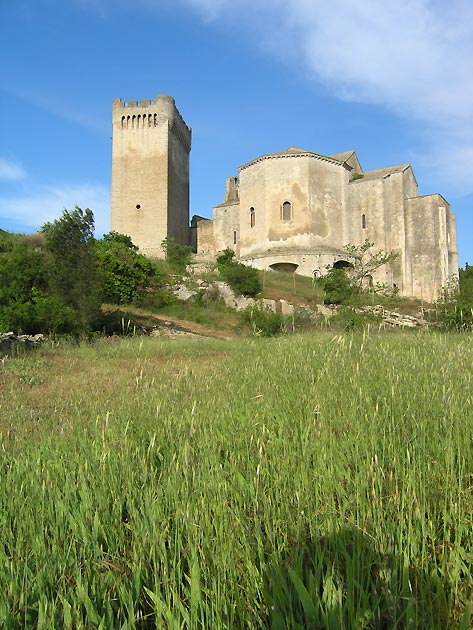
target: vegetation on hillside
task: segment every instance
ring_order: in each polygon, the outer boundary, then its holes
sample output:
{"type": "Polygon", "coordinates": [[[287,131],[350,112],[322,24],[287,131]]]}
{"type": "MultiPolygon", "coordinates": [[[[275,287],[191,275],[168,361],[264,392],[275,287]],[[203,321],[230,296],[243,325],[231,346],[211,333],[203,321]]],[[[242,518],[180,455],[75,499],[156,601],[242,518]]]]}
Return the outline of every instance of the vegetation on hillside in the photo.
{"type": "Polygon", "coordinates": [[[262,288],[261,282],[257,271],[253,268],[236,261],[234,251],[227,247],[217,258],[217,267],[223,280],[227,282],[237,295],[243,295],[247,297],[255,297],[261,292],[262,288]]]}
{"type": "Polygon", "coordinates": [[[139,253],[129,237],[112,232],[97,241],[94,237],[94,217],[89,209],[83,210],[76,206],[72,211],[65,210],[59,219],[45,224],[39,234],[29,237],[0,232],[0,330],[10,330],[23,333],[65,333],[74,335],[89,334],[95,330],[109,329],[110,318],[101,311],[102,302],[110,302],[118,305],[129,304],[139,305],[148,298],[149,293],[160,296],[159,290],[167,283],[167,276],[158,266],[139,253]]]}
{"type": "Polygon", "coordinates": [[[319,281],[325,292],[324,300],[325,304],[360,304],[368,293],[373,294],[381,294],[394,293],[384,284],[373,285],[373,275],[378,269],[395,261],[398,256],[396,252],[387,252],[382,250],[373,252],[374,244],[367,239],[360,246],[349,244],[344,247],[345,252],[350,262],[346,267],[334,267],[328,268],[327,272],[319,281]]]}
{"type": "MultiPolygon", "coordinates": [[[[65,210],[60,218],[44,225],[40,233],[27,236],[0,231],[0,331],[22,333],[70,334],[76,337],[89,336],[95,331],[109,333],[135,329],[122,323],[128,307],[148,309],[152,317],[157,313],[206,324],[237,326],[237,317],[223,303],[213,291],[200,284],[188,272],[191,262],[191,249],[168,238],[161,243],[166,260],[151,260],[141,254],[128,236],[112,232],[97,241],[94,237],[94,220],[92,212],[76,207],[72,210],[65,210]],[[194,298],[183,302],[175,297],[174,286],[185,283],[194,290],[194,298]],[[104,303],[118,307],[103,310],[104,303]]],[[[372,253],[373,243],[367,241],[358,246],[348,244],[345,248],[350,267],[330,269],[326,275],[316,280],[289,274],[258,271],[237,261],[232,250],[227,249],[218,256],[214,273],[207,278],[207,282],[221,278],[239,295],[256,298],[283,299],[296,305],[314,305],[322,303],[341,306],[330,322],[336,328],[352,328],[365,325],[374,316],[360,315],[359,308],[365,305],[381,304],[389,309],[404,311],[419,310],[415,301],[399,298],[382,285],[370,286],[373,273],[383,265],[393,262],[396,254],[385,252],[372,253]]],[[[470,265],[460,271],[460,284],[448,287],[428,316],[439,325],[452,330],[470,330],[473,326],[473,274],[470,265]]],[[[270,313],[263,305],[254,305],[239,317],[239,329],[261,335],[270,335],[313,325],[313,320],[298,313],[288,321],[279,314],[270,313]]]]}

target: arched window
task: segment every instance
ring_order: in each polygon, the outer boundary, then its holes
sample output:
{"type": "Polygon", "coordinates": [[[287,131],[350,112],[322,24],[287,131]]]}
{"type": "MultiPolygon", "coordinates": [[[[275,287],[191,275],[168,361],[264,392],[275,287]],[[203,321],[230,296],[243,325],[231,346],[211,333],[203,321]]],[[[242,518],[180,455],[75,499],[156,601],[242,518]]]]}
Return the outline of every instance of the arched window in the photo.
{"type": "Polygon", "coordinates": [[[291,221],[292,219],[292,205],[289,201],[285,201],[282,205],[281,210],[281,217],[283,221],[291,221]]]}
{"type": "Polygon", "coordinates": [[[255,211],[254,207],[250,207],[250,228],[256,227],[255,226],[255,211]]]}
{"type": "Polygon", "coordinates": [[[362,214],[361,221],[362,225],[362,229],[365,229],[366,227],[366,218],[365,214],[362,214]]]}

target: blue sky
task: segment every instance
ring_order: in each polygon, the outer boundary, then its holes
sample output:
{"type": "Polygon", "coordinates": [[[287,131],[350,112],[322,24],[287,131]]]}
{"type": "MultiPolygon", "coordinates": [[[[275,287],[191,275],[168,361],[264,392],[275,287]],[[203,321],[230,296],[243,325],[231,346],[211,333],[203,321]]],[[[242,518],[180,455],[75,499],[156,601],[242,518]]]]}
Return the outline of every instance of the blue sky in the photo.
{"type": "Polygon", "coordinates": [[[128,101],[153,98],[159,93],[171,94],[194,135],[191,158],[191,213],[211,217],[211,207],[223,200],[225,177],[236,174],[236,168],[259,155],[296,145],[326,155],[355,148],[364,170],[411,162],[419,184],[419,194],[441,193],[450,203],[457,218],[460,264],[473,263],[473,3],[469,0],[405,0],[392,6],[371,0],[160,0],[18,0],[0,3],[0,46],[2,57],[0,92],[0,228],[29,233],[76,204],[94,210],[98,235],[109,230],[109,195],[111,168],[111,102],[118,97],[128,101]]]}

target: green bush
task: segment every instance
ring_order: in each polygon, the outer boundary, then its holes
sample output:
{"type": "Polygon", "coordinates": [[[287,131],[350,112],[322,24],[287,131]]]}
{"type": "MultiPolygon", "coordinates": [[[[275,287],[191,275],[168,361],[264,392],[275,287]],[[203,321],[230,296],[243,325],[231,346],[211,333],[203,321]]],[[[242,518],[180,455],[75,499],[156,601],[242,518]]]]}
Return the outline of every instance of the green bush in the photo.
{"type": "Polygon", "coordinates": [[[443,288],[440,296],[435,304],[435,308],[429,312],[429,318],[446,330],[457,331],[473,331],[473,293],[470,293],[473,287],[470,283],[473,279],[472,268],[467,264],[465,270],[459,269],[459,284],[455,281],[450,282],[443,288]]]}
{"type": "Polygon", "coordinates": [[[217,267],[224,281],[227,282],[235,293],[249,297],[256,297],[262,290],[262,285],[257,270],[238,262],[234,258],[234,252],[227,248],[221,255],[217,257],[217,267]]]}
{"type": "Polygon", "coordinates": [[[248,327],[252,330],[254,335],[258,336],[269,337],[277,335],[284,331],[284,318],[280,313],[276,313],[269,309],[260,307],[250,306],[241,312],[240,317],[240,321],[242,325],[248,327]]]}
{"type": "Polygon", "coordinates": [[[89,209],[83,210],[77,206],[71,211],[65,209],[60,218],[50,223],[43,225],[42,230],[45,240],[45,247],[47,263],[48,292],[76,312],[76,323],[81,332],[87,333],[93,330],[94,323],[100,315],[100,309],[102,301],[102,289],[94,235],[94,219],[93,212],[89,209]]]}
{"type": "Polygon", "coordinates": [[[325,293],[324,300],[324,304],[333,304],[337,305],[342,304],[346,304],[351,301],[356,293],[355,289],[352,284],[347,272],[345,268],[332,268],[321,280],[322,285],[325,293]]]}
{"type": "Polygon", "coordinates": [[[178,244],[173,237],[167,237],[161,242],[161,247],[165,254],[166,260],[174,271],[178,273],[184,273],[186,268],[191,262],[192,249],[190,246],[178,244]]]}
{"type": "Polygon", "coordinates": [[[346,305],[340,305],[334,315],[330,319],[330,327],[348,332],[363,328],[368,324],[376,320],[376,318],[370,315],[357,313],[354,308],[346,305]]]}
{"type": "Polygon", "coordinates": [[[143,296],[146,292],[163,284],[166,276],[144,255],[137,253],[136,247],[127,236],[112,232],[104,236],[103,240],[97,242],[97,252],[101,273],[104,300],[115,304],[140,303],[143,296]]]}

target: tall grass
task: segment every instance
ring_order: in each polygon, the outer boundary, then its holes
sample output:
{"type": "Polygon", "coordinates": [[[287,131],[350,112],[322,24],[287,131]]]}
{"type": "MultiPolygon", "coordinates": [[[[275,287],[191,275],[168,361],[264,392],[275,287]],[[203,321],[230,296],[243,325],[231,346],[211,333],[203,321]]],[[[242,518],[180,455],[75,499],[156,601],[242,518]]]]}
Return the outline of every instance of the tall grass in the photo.
{"type": "Polygon", "coordinates": [[[472,420],[473,338],[459,335],[365,335],[321,335],[233,341],[132,339],[64,349],[2,364],[0,528],[0,628],[106,628],[188,628],[441,629],[470,627],[473,544],[473,435],[472,420]]]}

